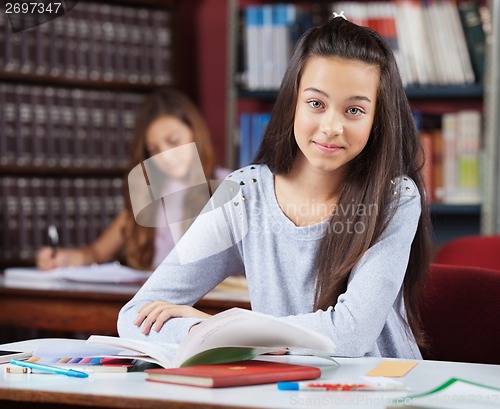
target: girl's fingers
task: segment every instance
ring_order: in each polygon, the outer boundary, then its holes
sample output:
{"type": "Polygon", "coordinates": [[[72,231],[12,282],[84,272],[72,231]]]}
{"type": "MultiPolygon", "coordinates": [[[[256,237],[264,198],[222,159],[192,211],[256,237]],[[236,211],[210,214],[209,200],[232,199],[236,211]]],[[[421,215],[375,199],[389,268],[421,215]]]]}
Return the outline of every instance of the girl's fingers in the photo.
{"type": "Polygon", "coordinates": [[[140,314],[138,314],[138,315],[134,321],[133,324],[137,326],[140,326],[146,317],[146,315],[140,314]]]}
{"type": "Polygon", "coordinates": [[[145,318],[147,317],[146,309],[145,307],[149,304],[146,304],[139,309],[138,312],[136,319],[134,321],[134,325],[138,325],[137,326],[141,325],[145,318]]]}
{"type": "Polygon", "coordinates": [[[142,324],[142,323],[146,318],[154,309],[158,302],[156,301],[157,302],[153,302],[145,304],[138,309],[138,314],[135,320],[134,319],[134,324],[138,326],[142,324]]]}
{"type": "Polygon", "coordinates": [[[204,319],[210,317],[209,315],[189,306],[171,304],[163,301],[156,301],[144,305],[138,309],[138,315],[133,323],[138,326],[142,326],[141,333],[148,334],[152,329],[156,332],[160,331],[166,321],[167,321],[171,318],[182,318],[191,317],[204,319]]]}
{"type": "Polygon", "coordinates": [[[191,307],[187,306],[170,305],[164,309],[157,315],[153,328],[153,330],[157,332],[160,331],[165,322],[171,318],[201,317],[201,314],[207,315],[191,307]]]}
{"type": "Polygon", "coordinates": [[[158,306],[153,312],[149,314],[146,320],[150,331],[152,327],[152,329],[157,332],[161,329],[164,323],[171,318],[181,317],[183,316],[180,308],[174,305],[172,306],[168,306],[158,306]]]}
{"type": "Polygon", "coordinates": [[[173,317],[171,314],[171,310],[169,308],[168,310],[164,310],[160,313],[156,319],[154,324],[153,329],[155,332],[159,332],[163,326],[164,323],[169,319],[173,317]]]}
{"type": "Polygon", "coordinates": [[[142,325],[141,332],[144,334],[149,334],[154,323],[155,323],[158,316],[161,312],[161,310],[159,311],[153,310],[153,311],[149,313],[145,319],[143,320],[142,325]]]}
{"type": "MultiPolygon", "coordinates": [[[[164,317],[161,323],[160,328],[166,320],[170,319],[170,315],[166,312],[170,309],[171,304],[160,302],[153,302],[136,318],[136,322],[141,321],[142,325],[141,332],[144,334],[148,334],[157,320],[159,320],[159,317],[162,312],[164,317]]],[[[140,323],[135,325],[141,325],[140,323]]]]}

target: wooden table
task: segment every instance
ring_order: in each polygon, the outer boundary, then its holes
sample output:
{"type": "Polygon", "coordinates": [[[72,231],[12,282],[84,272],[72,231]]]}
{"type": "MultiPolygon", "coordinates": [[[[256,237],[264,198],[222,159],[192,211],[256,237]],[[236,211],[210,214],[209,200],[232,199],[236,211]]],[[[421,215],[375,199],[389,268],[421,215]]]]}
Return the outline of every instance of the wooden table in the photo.
{"type": "MultiPolygon", "coordinates": [[[[0,275],[0,327],[24,328],[72,333],[104,334],[117,335],[116,325],[118,312],[125,303],[130,300],[140,287],[139,285],[121,284],[102,284],[80,283],[58,280],[36,281],[26,282],[18,280],[12,281],[0,275]]],[[[211,314],[233,307],[249,308],[249,300],[247,292],[239,289],[231,290],[220,290],[216,289],[210,293],[196,304],[197,308],[211,314]]]]}

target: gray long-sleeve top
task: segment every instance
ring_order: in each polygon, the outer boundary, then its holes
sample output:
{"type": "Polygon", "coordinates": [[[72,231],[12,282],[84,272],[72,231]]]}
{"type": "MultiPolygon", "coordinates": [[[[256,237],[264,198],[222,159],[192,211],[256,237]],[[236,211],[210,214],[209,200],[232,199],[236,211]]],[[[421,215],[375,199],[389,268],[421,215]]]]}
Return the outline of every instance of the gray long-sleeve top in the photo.
{"type": "MultiPolygon", "coordinates": [[[[395,180],[394,191],[398,208],[380,239],[364,255],[351,272],[346,291],[327,309],[313,312],[315,256],[322,238],[330,225],[327,221],[312,225],[298,227],[283,214],[277,201],[274,188],[274,176],[266,165],[254,165],[233,172],[219,188],[206,208],[168,256],[139,291],[121,310],[118,319],[119,336],[153,341],[179,343],[187,334],[190,326],[201,320],[192,318],[176,318],[168,320],[160,331],[144,335],[133,323],[139,307],[148,302],[162,300],[181,305],[192,305],[229,275],[246,274],[252,309],[319,332],[331,338],[336,347],[332,355],[349,357],[379,356],[421,359],[421,354],[406,323],[402,285],[421,210],[419,190],[410,178],[400,177],[395,180]]],[[[356,228],[361,235],[363,225],[355,226],[335,226],[335,228],[356,228]]],[[[365,212],[377,209],[360,209],[365,212]]]]}

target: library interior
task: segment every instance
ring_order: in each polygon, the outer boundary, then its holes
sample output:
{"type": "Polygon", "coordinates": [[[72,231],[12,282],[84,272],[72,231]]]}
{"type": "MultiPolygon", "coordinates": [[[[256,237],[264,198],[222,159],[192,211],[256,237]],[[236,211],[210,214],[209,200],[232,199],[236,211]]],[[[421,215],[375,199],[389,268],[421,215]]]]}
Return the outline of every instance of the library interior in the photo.
{"type": "MultiPolygon", "coordinates": [[[[0,355],[0,407],[116,408],[121,407],[161,408],[262,408],[342,406],[364,408],[428,407],[453,408],[500,406],[500,1],[492,0],[313,0],[98,0],[20,1],[0,3],[0,350],[30,352],[28,363],[52,354],[87,348],[89,336],[103,335],[108,341],[119,338],[117,319],[133,297],[144,288],[169,253],[182,255],[176,246],[192,225],[207,216],[207,202],[228,220],[250,210],[251,195],[217,195],[217,187],[232,179],[239,193],[261,183],[256,176],[243,182],[242,174],[263,165],[262,143],[266,128],[281,111],[273,110],[296,45],[312,28],[338,18],[376,31],[393,53],[420,140],[419,162],[423,185],[420,195],[428,206],[431,227],[429,263],[414,312],[425,337],[420,356],[410,359],[366,353],[362,357],[334,356],[334,364],[316,356],[276,354],[277,347],[302,345],[257,345],[277,355],[250,356],[284,363],[319,367],[324,381],[338,386],[313,392],[278,390],[276,373],[257,387],[242,382],[233,387],[211,389],[145,380],[151,374],[140,357],[113,371],[100,360],[88,376],[102,382],[99,388],[83,379],[36,374],[36,367],[17,369],[0,355]],[[180,177],[173,170],[185,157],[189,159],[180,177]],[[374,390],[356,390],[356,385],[366,384],[374,390]],[[57,351],[55,339],[67,341],[57,351]],[[376,379],[368,377],[375,369],[381,373],[376,379]]],[[[217,275],[210,291],[200,296],[193,307],[203,315],[223,317],[227,311],[251,310],[262,298],[251,290],[242,262],[243,274],[226,276],[217,275]]],[[[225,250],[231,245],[243,252],[240,232],[220,232],[220,242],[207,245],[225,250]]],[[[133,349],[133,344],[112,344],[136,356],[145,352],[162,371],[173,369],[150,350],[133,349]]],[[[405,323],[408,288],[400,286],[401,309],[405,323]]],[[[351,263],[344,286],[355,281],[358,264],[351,263]]],[[[328,313],[333,317],[344,296],[339,292],[328,313]]],[[[261,323],[271,341],[274,326],[261,323]]],[[[315,349],[310,336],[301,347],[315,349]]],[[[198,247],[185,264],[202,252],[198,247]]],[[[203,327],[195,322],[190,335],[203,327]]],[[[276,201],[285,196],[276,188],[276,201]]]]}

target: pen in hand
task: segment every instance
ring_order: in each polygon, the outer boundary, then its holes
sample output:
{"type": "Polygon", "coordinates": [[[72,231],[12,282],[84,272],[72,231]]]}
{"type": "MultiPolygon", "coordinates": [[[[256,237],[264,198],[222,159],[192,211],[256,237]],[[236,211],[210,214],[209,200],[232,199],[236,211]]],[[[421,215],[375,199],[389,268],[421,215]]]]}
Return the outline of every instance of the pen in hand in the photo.
{"type": "Polygon", "coordinates": [[[57,248],[59,244],[59,237],[58,232],[56,226],[52,225],[49,225],[48,229],[48,233],[51,249],[52,247],[52,253],[51,255],[53,259],[55,257],[57,252],[57,248]]]}
{"type": "Polygon", "coordinates": [[[88,377],[87,373],[71,369],[66,369],[53,366],[24,361],[16,360],[11,360],[10,363],[11,364],[19,366],[38,370],[46,372],[51,373],[73,377],[84,378],[88,377]]]}

